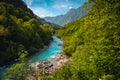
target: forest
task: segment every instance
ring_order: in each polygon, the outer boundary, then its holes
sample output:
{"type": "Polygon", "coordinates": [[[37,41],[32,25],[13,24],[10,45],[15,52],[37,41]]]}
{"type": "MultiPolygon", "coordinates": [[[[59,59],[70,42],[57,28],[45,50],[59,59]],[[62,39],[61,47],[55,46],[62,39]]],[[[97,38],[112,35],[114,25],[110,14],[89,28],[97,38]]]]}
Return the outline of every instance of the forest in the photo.
{"type": "Polygon", "coordinates": [[[6,2],[3,0],[4,1],[0,1],[0,64],[4,62],[9,60],[18,58],[18,56],[21,63],[22,64],[16,64],[11,67],[6,73],[5,76],[8,77],[13,77],[9,80],[24,80],[26,76],[27,76],[34,73],[35,79],[36,80],[120,80],[120,10],[119,12],[120,6],[120,0],[87,0],[89,1],[82,6],[85,7],[91,3],[93,3],[92,7],[89,10],[86,16],[84,16],[78,20],[71,22],[67,24],[63,27],[57,30],[56,30],[55,34],[63,40],[63,53],[71,58],[70,59],[67,63],[66,63],[58,70],[52,73],[51,75],[45,74],[45,70],[44,66],[40,66],[41,69],[39,74],[38,74],[33,70],[31,69],[27,70],[29,66],[28,67],[29,62],[27,63],[24,62],[24,58],[26,57],[26,53],[31,55],[32,54],[37,51],[45,45],[46,45],[50,42],[52,34],[53,28],[49,27],[49,25],[42,24],[34,15],[30,9],[28,9],[24,3],[20,3],[22,1],[18,0],[13,1],[18,1],[20,6],[22,4],[22,6],[20,7],[13,3],[9,3],[10,0],[6,2]],[[23,11],[28,10],[25,12],[23,11]]]}
{"type": "MultiPolygon", "coordinates": [[[[81,19],[78,20],[71,23],[66,24],[64,28],[61,29],[57,31],[58,36],[62,38],[64,42],[64,46],[63,50],[67,55],[71,56],[71,60],[61,69],[54,74],[54,78],[53,80],[95,80],[120,80],[120,36],[120,10],[119,12],[120,6],[120,1],[118,0],[89,0],[89,2],[87,3],[93,2],[93,6],[92,7],[89,11],[88,14],[81,19]]],[[[85,7],[87,4],[83,6],[85,7]]]]}
{"type": "Polygon", "coordinates": [[[29,8],[28,9],[26,5],[23,1],[19,0],[0,0],[0,66],[4,65],[5,64],[10,64],[7,62],[13,61],[17,61],[16,59],[19,57],[21,52],[27,51],[28,55],[32,55],[36,53],[37,52],[46,45],[48,45],[51,40],[52,40],[52,36],[53,28],[52,29],[51,25],[43,24],[41,20],[37,18],[29,8]]]}

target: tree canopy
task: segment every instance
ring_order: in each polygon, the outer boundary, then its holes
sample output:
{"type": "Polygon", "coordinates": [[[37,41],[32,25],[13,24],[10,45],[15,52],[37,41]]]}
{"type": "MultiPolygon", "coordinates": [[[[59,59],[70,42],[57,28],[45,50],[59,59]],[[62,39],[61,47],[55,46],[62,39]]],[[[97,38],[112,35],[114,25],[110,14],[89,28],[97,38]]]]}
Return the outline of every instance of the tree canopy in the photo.
{"type": "Polygon", "coordinates": [[[59,79],[66,80],[67,77],[67,80],[119,80],[120,78],[120,34],[120,14],[119,10],[120,6],[120,1],[118,0],[89,0],[89,2],[93,2],[93,6],[92,7],[89,11],[87,15],[81,19],[78,20],[71,23],[66,24],[64,28],[61,29],[57,31],[58,36],[62,38],[64,42],[64,51],[67,55],[71,56],[71,61],[66,64],[62,69],[55,73],[54,78],[56,80],[61,80],[59,79]]]}
{"type": "Polygon", "coordinates": [[[29,55],[35,54],[39,49],[44,47],[44,45],[48,45],[51,40],[52,40],[52,36],[53,28],[47,24],[46,25],[42,23],[42,21],[37,18],[29,8],[27,8],[26,4],[21,0],[0,0],[0,66],[1,66],[8,63],[6,62],[15,61],[16,58],[18,58],[19,54],[18,55],[19,51],[28,51],[29,55]]]}

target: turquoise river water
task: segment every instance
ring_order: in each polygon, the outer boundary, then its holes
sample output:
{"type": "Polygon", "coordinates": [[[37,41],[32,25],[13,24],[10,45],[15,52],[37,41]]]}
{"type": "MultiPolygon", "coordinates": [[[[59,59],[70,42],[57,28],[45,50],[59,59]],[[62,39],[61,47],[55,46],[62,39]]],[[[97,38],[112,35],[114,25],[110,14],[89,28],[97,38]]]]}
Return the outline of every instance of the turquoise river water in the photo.
{"type": "MultiPolygon", "coordinates": [[[[51,58],[53,58],[58,54],[56,53],[62,50],[62,46],[61,45],[62,43],[61,38],[60,40],[57,36],[53,35],[52,38],[53,36],[53,40],[50,44],[45,50],[41,51],[36,54],[32,56],[27,58],[27,60],[31,60],[34,64],[34,62],[43,61],[47,61],[51,58]]],[[[2,80],[2,75],[1,77],[2,74],[2,72],[3,74],[6,68],[5,66],[1,67],[0,68],[0,80],[2,80]]]]}

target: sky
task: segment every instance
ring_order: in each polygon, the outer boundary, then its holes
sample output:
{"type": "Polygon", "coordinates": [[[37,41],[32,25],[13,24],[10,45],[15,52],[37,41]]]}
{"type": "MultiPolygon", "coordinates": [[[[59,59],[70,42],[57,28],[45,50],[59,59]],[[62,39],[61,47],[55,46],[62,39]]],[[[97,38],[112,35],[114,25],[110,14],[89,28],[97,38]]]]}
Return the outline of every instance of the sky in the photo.
{"type": "Polygon", "coordinates": [[[49,17],[47,16],[51,17],[64,14],[70,9],[74,8],[75,9],[83,5],[85,1],[86,2],[88,0],[23,0],[27,5],[34,13],[35,14],[40,17],[44,18],[45,17],[49,17]]]}

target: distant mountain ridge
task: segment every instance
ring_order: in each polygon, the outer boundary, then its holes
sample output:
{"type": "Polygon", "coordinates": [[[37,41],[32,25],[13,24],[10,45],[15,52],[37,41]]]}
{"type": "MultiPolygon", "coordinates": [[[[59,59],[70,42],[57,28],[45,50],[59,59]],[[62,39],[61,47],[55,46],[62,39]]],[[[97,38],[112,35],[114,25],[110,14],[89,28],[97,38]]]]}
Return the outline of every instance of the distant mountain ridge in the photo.
{"type": "Polygon", "coordinates": [[[82,17],[86,15],[87,13],[87,12],[92,5],[93,4],[89,4],[89,5],[86,6],[88,7],[84,7],[82,6],[76,9],[71,9],[64,15],[59,15],[55,17],[45,17],[44,19],[49,22],[63,26],[64,25],[69,22],[71,22],[77,20],[82,17]]]}

